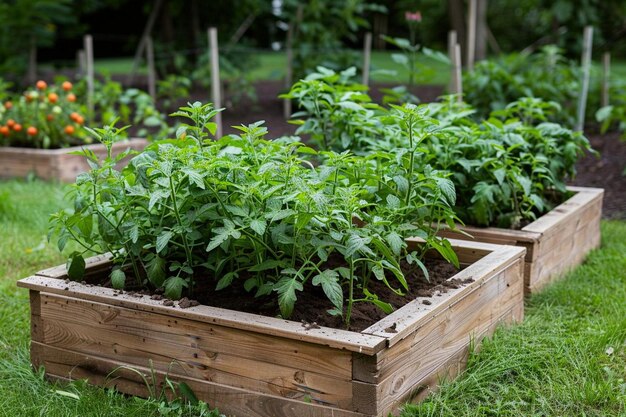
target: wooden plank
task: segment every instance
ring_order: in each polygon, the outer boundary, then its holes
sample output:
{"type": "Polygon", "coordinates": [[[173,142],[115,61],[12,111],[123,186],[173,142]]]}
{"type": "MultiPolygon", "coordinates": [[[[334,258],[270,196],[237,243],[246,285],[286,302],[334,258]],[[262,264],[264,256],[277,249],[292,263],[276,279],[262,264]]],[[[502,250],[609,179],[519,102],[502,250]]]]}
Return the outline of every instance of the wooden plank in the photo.
{"type": "MultiPolygon", "coordinates": [[[[511,268],[502,272],[485,283],[479,290],[472,293],[443,313],[438,315],[405,339],[391,348],[378,354],[379,370],[377,377],[376,394],[368,390],[367,395],[375,397],[377,406],[376,412],[381,415],[396,411],[397,406],[410,399],[428,378],[458,364],[450,360],[468,348],[472,337],[478,342],[493,329],[496,323],[520,320],[523,302],[522,260],[518,259],[516,264],[511,268]]],[[[363,385],[354,387],[355,397],[359,394],[358,390],[363,385]]]]}
{"type": "MultiPolygon", "coordinates": [[[[472,264],[451,278],[462,280],[470,278],[476,279],[472,283],[457,289],[452,289],[438,297],[428,298],[431,304],[423,305],[423,297],[419,297],[407,304],[402,308],[387,316],[362,332],[388,338],[388,347],[392,346],[444,311],[451,308],[458,302],[462,302],[470,294],[479,290],[492,277],[498,274],[523,258],[525,252],[523,248],[512,246],[500,246],[497,250],[484,257],[482,262],[472,264]],[[394,328],[396,333],[389,333],[388,328],[394,328]]],[[[521,274],[519,280],[523,280],[521,274]]]]}
{"type": "Polygon", "coordinates": [[[578,210],[596,200],[603,198],[604,189],[581,187],[568,187],[569,191],[575,192],[575,194],[567,200],[522,229],[524,231],[535,232],[545,234],[560,221],[571,216],[576,216],[578,210]]]}
{"type": "Polygon", "coordinates": [[[132,365],[146,366],[151,361],[156,369],[175,375],[185,375],[195,378],[269,394],[303,399],[348,409],[352,402],[351,378],[352,374],[351,354],[345,351],[248,332],[182,319],[174,319],[158,314],[136,311],[52,295],[42,294],[42,317],[46,335],[43,341],[48,345],[71,350],[91,356],[120,361],[132,365]]]}
{"type": "MultiPolygon", "coordinates": [[[[78,174],[89,170],[89,166],[81,155],[70,155],[69,152],[80,151],[83,147],[81,146],[48,150],[11,147],[0,147],[0,178],[6,178],[25,177],[31,173],[44,180],[51,180],[55,179],[67,182],[73,182],[78,174]]],[[[129,148],[137,150],[141,150],[149,143],[144,139],[135,138],[128,141],[119,142],[113,145],[113,153],[117,154],[129,148]]],[[[101,157],[106,156],[106,150],[103,144],[85,145],[101,157]]],[[[125,160],[118,164],[118,168],[123,167],[129,160],[125,160]]]]}
{"type": "MultiPolygon", "coordinates": [[[[261,394],[243,389],[231,387],[209,381],[198,380],[188,376],[177,376],[174,380],[187,383],[199,399],[207,402],[210,406],[219,408],[221,413],[243,417],[373,417],[362,414],[327,406],[315,404],[274,396],[261,394]]],[[[122,362],[100,358],[92,358],[69,350],[42,345],[33,341],[33,350],[38,361],[46,367],[47,375],[53,379],[72,380],[86,379],[93,384],[110,387],[115,386],[120,392],[147,397],[148,392],[139,375],[134,372],[117,368],[124,366],[122,362]],[[114,369],[118,369],[112,376],[108,376],[114,369]]],[[[147,367],[133,366],[132,368],[148,376],[152,370],[147,367]]],[[[166,372],[156,371],[160,383],[166,376],[166,372]]]]}
{"type": "Polygon", "coordinates": [[[43,341],[43,327],[41,319],[41,299],[39,291],[29,291],[30,305],[31,317],[30,315],[31,329],[31,340],[36,341],[43,341]]]}
{"type": "MultiPolygon", "coordinates": [[[[111,254],[106,254],[102,255],[96,255],[85,260],[86,266],[86,276],[102,273],[102,271],[107,271],[111,269],[111,261],[112,257],[111,254]]],[[[66,265],[60,265],[55,267],[47,268],[36,273],[36,276],[46,277],[60,279],[68,279],[66,265]]]]}
{"type": "Polygon", "coordinates": [[[164,306],[162,301],[153,300],[146,296],[137,296],[126,293],[118,294],[114,289],[87,286],[76,282],[67,282],[63,280],[38,276],[33,276],[18,281],[18,286],[48,293],[80,298],[88,301],[99,302],[117,306],[164,314],[179,318],[186,318],[264,334],[326,345],[331,347],[368,354],[372,354],[384,348],[386,339],[376,336],[337,329],[322,327],[314,329],[306,329],[299,323],[287,320],[202,305],[185,309],[174,306],[170,307],[164,306]]]}

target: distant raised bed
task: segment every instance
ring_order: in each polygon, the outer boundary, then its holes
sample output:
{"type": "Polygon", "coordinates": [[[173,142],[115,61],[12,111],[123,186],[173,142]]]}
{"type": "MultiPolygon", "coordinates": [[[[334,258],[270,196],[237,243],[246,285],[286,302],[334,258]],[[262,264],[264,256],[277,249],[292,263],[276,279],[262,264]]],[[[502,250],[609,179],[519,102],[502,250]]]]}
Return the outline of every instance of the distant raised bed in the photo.
{"type": "MultiPolygon", "coordinates": [[[[567,187],[574,195],[563,203],[520,230],[514,230],[491,227],[484,228],[474,227],[460,227],[472,236],[475,241],[521,246],[527,249],[524,270],[526,293],[536,292],[565,273],[583,262],[589,252],[600,245],[600,225],[604,190],[599,188],[577,187],[567,187]]],[[[471,239],[459,233],[447,231],[442,234],[450,238],[471,239]]]]}
{"type": "MultiPolygon", "coordinates": [[[[361,332],[313,326],[291,321],[202,305],[184,309],[175,304],[169,307],[147,295],[130,294],[67,280],[65,266],[56,267],[19,281],[18,286],[30,289],[32,338],[31,357],[34,367],[44,366],[48,378],[62,380],[88,379],[91,384],[115,387],[125,393],[146,396],[147,388],[139,375],[126,367],[148,374],[154,370],[162,383],[165,377],[187,383],[198,397],[227,415],[263,417],[382,417],[435,388],[441,376],[455,374],[462,368],[469,347],[491,333],[498,324],[521,320],[523,316],[523,248],[452,240],[463,269],[452,278],[472,282],[425,300],[419,297],[361,332]]],[[[86,280],[109,275],[111,265],[108,258],[101,256],[88,260],[86,280]]]]}
{"type": "MultiPolygon", "coordinates": [[[[72,155],[71,152],[79,151],[83,148],[88,148],[101,158],[106,157],[106,148],[102,143],[56,149],[39,149],[12,147],[0,147],[0,178],[22,178],[32,174],[44,180],[58,180],[64,182],[73,182],[80,173],[86,172],[90,169],[85,157],[80,155],[72,155]]],[[[129,148],[136,150],[142,150],[149,142],[145,139],[136,138],[115,143],[112,148],[113,154],[118,154],[129,148]]]]}

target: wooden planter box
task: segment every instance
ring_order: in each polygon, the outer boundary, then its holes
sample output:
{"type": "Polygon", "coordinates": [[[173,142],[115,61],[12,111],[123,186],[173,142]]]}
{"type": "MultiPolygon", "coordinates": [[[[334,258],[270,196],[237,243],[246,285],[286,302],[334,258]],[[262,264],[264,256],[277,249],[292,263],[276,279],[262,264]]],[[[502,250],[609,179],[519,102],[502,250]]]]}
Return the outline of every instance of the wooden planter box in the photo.
{"type": "MultiPolygon", "coordinates": [[[[429,298],[430,306],[419,297],[362,332],[323,328],[307,328],[301,323],[206,306],[188,308],[168,307],[148,297],[128,294],[67,281],[64,266],[48,269],[18,282],[18,286],[30,289],[32,342],[31,359],[35,369],[44,365],[47,377],[58,380],[88,379],[93,385],[112,386],[125,393],[146,396],[146,387],[136,373],[118,367],[124,365],[148,374],[152,368],[163,381],[165,376],[188,384],[199,398],[227,415],[242,417],[382,417],[435,388],[440,377],[455,375],[463,366],[469,345],[492,333],[497,324],[521,320],[523,316],[523,248],[470,242],[453,241],[462,264],[469,265],[454,277],[461,279],[472,277],[474,281],[460,288],[429,298]]],[[[103,274],[111,268],[108,258],[101,256],[88,260],[89,274],[103,274]]]]}
{"type": "MultiPolygon", "coordinates": [[[[106,147],[98,142],[97,144],[56,149],[36,149],[12,147],[0,147],[0,178],[22,178],[27,176],[31,173],[44,180],[58,180],[64,182],[73,182],[80,173],[87,172],[90,168],[83,156],[68,154],[74,151],[79,151],[83,148],[89,148],[97,155],[103,159],[106,155],[106,147]]],[[[137,138],[113,144],[113,153],[118,154],[129,148],[140,151],[148,144],[147,140],[137,138]]]]}
{"type": "MultiPolygon", "coordinates": [[[[599,188],[573,187],[567,189],[575,194],[563,203],[520,230],[496,228],[459,227],[463,230],[473,236],[475,241],[521,246],[527,248],[525,263],[525,281],[526,293],[536,292],[565,273],[583,262],[589,252],[601,244],[600,225],[604,190],[599,188]]],[[[459,233],[445,231],[441,234],[449,238],[472,239],[459,233]]]]}

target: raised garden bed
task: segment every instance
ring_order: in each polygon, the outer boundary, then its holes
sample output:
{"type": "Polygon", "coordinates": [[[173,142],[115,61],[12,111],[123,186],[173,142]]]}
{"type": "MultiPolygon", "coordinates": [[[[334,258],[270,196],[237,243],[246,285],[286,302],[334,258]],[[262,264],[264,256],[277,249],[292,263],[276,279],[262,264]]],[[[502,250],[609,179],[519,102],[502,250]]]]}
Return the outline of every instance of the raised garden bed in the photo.
{"type": "MultiPolygon", "coordinates": [[[[0,147],[0,178],[23,178],[33,173],[39,178],[46,180],[58,180],[64,182],[73,182],[80,173],[86,172],[90,169],[85,157],[80,155],[71,155],[70,152],[79,151],[83,148],[88,148],[101,158],[106,157],[106,148],[102,143],[56,149],[38,149],[11,147],[0,147]]],[[[149,143],[144,139],[135,138],[127,141],[122,141],[114,144],[112,148],[114,155],[122,152],[129,148],[136,150],[142,150],[149,143]]]]}
{"type": "MultiPolygon", "coordinates": [[[[176,305],[169,307],[149,297],[68,281],[65,266],[48,269],[18,282],[18,286],[30,289],[32,338],[31,359],[34,367],[44,366],[48,378],[62,380],[88,379],[91,384],[116,387],[123,392],[136,395],[147,395],[147,388],[137,373],[118,367],[127,365],[148,375],[153,369],[162,381],[165,377],[186,382],[198,397],[227,415],[275,417],[331,416],[335,417],[384,416],[435,388],[440,377],[455,374],[462,368],[470,344],[476,344],[499,324],[521,320],[523,316],[523,248],[472,242],[452,241],[464,269],[453,277],[460,280],[473,279],[471,283],[427,299],[417,298],[363,331],[357,332],[305,325],[301,323],[201,305],[184,309],[176,305]]],[[[86,274],[93,277],[109,273],[111,265],[106,255],[89,259],[86,274]]]]}
{"type": "MultiPolygon", "coordinates": [[[[604,190],[599,188],[577,187],[567,187],[574,195],[551,211],[519,230],[513,230],[490,227],[486,228],[468,227],[459,227],[471,235],[476,241],[519,246],[527,248],[524,273],[526,293],[536,292],[569,270],[582,263],[589,252],[600,245],[600,223],[604,190]]],[[[446,231],[442,235],[452,238],[471,239],[459,233],[446,231]]]]}

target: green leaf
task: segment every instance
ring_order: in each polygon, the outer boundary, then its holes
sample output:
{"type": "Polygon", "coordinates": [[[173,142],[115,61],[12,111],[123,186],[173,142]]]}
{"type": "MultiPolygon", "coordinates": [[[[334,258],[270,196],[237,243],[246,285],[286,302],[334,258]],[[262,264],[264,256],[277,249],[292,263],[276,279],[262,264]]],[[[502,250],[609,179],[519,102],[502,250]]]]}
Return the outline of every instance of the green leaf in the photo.
{"type": "Polygon", "coordinates": [[[398,209],[401,205],[401,200],[396,196],[392,194],[390,194],[386,196],[387,206],[393,209],[398,209]]]}
{"type": "Polygon", "coordinates": [[[260,219],[255,219],[251,221],[250,226],[257,234],[262,236],[265,232],[266,230],[267,224],[264,220],[260,219]]]}
{"type": "Polygon", "coordinates": [[[170,240],[174,235],[175,234],[171,231],[162,231],[160,235],[158,237],[157,235],[156,246],[156,252],[159,253],[163,251],[169,242],[170,240]]]}
{"type": "Polygon", "coordinates": [[[170,277],[165,280],[164,285],[164,295],[168,298],[176,300],[181,298],[182,294],[182,288],[189,286],[186,280],[180,277],[170,277]]]}
{"type": "Polygon", "coordinates": [[[114,269],[111,273],[111,275],[110,275],[112,287],[116,289],[123,289],[125,286],[126,279],[126,275],[123,270],[119,269],[114,269]]]}
{"type": "Polygon", "coordinates": [[[233,271],[226,273],[218,282],[215,289],[217,291],[221,290],[231,285],[232,281],[236,278],[238,278],[238,273],[236,272],[231,272],[233,271]]]}
{"type": "Polygon", "coordinates": [[[166,270],[166,260],[158,255],[154,255],[146,264],[146,273],[149,281],[157,288],[161,287],[167,275],[166,270]]]}
{"type": "Polygon", "coordinates": [[[454,185],[452,181],[447,178],[436,177],[437,184],[439,189],[442,193],[446,201],[450,206],[454,206],[456,203],[456,193],[454,185]]]}
{"type": "Polygon", "coordinates": [[[283,277],[275,284],[274,289],[278,294],[278,301],[281,314],[283,318],[289,318],[293,311],[296,300],[297,300],[296,291],[303,291],[303,284],[299,281],[297,276],[292,277],[283,277]]]}
{"type": "Polygon", "coordinates": [[[403,238],[396,232],[395,231],[390,233],[385,237],[386,240],[389,244],[395,256],[400,256],[402,248],[403,248],[405,243],[403,238]]]}
{"type": "Polygon", "coordinates": [[[349,257],[353,255],[359,251],[370,254],[373,252],[366,246],[372,239],[368,237],[364,238],[358,235],[353,233],[348,237],[347,244],[346,252],[345,256],[349,257]]]}
{"type": "Polygon", "coordinates": [[[327,297],[336,308],[341,311],[343,308],[343,302],[344,300],[342,287],[339,283],[339,275],[337,271],[330,269],[328,269],[313,277],[312,283],[315,287],[321,285],[324,292],[327,297]]]}
{"type": "Polygon", "coordinates": [[[78,281],[82,280],[84,276],[85,272],[86,266],[84,258],[81,254],[77,252],[73,252],[70,256],[66,264],[67,275],[71,280],[78,281]]]}

